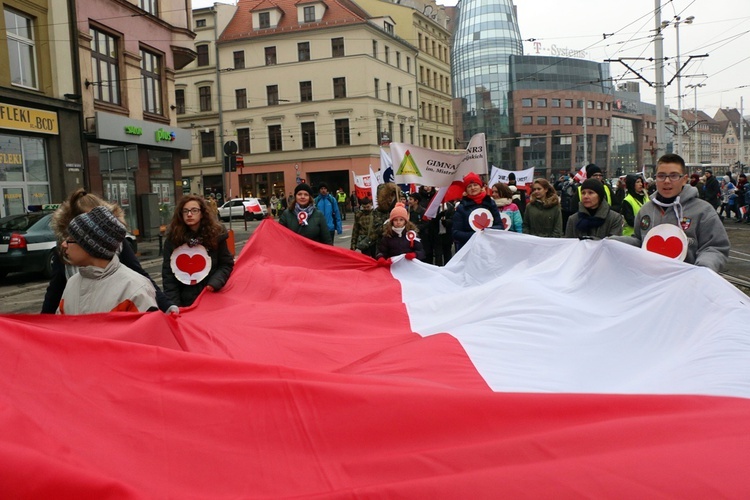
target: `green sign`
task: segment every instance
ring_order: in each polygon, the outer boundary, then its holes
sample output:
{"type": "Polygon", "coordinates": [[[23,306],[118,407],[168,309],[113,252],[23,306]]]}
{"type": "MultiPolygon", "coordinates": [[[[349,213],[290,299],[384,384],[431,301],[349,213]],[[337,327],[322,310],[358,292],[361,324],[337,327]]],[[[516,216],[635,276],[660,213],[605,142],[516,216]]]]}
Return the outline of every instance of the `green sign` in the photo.
{"type": "Polygon", "coordinates": [[[135,135],[139,136],[143,134],[142,128],[134,126],[125,126],[124,129],[125,129],[125,133],[129,135],[135,135]]]}

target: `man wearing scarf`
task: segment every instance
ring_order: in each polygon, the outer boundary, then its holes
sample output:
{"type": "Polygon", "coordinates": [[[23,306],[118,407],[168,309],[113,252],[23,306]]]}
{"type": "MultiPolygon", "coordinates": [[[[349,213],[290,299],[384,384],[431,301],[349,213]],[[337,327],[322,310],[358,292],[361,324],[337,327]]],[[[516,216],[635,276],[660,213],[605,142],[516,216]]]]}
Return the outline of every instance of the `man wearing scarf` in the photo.
{"type": "Polygon", "coordinates": [[[602,239],[609,236],[618,236],[622,234],[623,226],[623,220],[621,215],[610,208],[606,198],[605,187],[599,180],[592,178],[583,182],[581,186],[581,199],[578,212],[569,218],[566,227],[565,238],[592,239],[602,239]]]}
{"type": "Polygon", "coordinates": [[[715,209],[707,202],[699,198],[697,189],[689,184],[683,158],[675,154],[666,154],[658,160],[655,178],[657,191],[641,209],[636,217],[633,235],[613,238],[640,247],[650,229],[662,224],[676,225],[684,231],[688,241],[688,247],[685,262],[709,268],[718,273],[724,269],[729,254],[730,244],[726,231],[715,209]]]}

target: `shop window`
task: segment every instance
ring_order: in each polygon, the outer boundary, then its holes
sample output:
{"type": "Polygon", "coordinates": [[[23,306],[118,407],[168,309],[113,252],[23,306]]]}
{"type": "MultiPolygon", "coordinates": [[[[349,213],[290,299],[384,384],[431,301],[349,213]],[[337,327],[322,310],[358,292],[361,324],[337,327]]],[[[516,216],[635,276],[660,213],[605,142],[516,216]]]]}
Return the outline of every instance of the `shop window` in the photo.
{"type": "Polygon", "coordinates": [[[140,50],[141,60],[141,75],[143,99],[143,111],[149,113],[158,114],[162,114],[162,106],[161,57],[154,53],[142,49],[140,50]]]}
{"type": "Polygon", "coordinates": [[[120,105],[120,100],[118,48],[118,39],[97,29],[91,28],[90,33],[92,39],[91,43],[92,65],[93,91],[95,100],[120,105]]]}

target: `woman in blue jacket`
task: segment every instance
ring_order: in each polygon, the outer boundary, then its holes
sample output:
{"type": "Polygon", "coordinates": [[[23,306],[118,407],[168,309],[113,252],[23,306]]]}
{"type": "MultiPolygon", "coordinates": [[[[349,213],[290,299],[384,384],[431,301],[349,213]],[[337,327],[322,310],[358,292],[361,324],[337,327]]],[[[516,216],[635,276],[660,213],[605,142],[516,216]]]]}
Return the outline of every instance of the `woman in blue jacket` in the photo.
{"type": "Polygon", "coordinates": [[[463,178],[465,194],[457,208],[453,218],[452,236],[455,242],[457,251],[468,241],[475,232],[480,232],[487,228],[502,229],[502,221],[496,204],[488,194],[481,179],[478,174],[471,172],[463,178]]]}

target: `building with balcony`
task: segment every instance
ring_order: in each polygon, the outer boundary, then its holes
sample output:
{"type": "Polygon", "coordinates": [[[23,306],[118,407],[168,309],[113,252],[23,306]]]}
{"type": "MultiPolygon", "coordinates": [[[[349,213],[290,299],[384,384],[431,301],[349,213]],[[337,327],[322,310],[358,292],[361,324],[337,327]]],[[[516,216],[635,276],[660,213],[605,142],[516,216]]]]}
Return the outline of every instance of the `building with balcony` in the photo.
{"type": "Polygon", "coordinates": [[[325,180],[334,189],[341,187],[350,192],[353,172],[361,176],[378,167],[383,133],[391,140],[414,143],[418,140],[417,63],[418,48],[397,35],[397,22],[389,14],[376,17],[349,0],[317,0],[306,2],[287,0],[240,0],[232,17],[219,35],[215,77],[197,81],[182,78],[197,68],[198,60],[180,72],[178,89],[184,88],[186,113],[180,116],[180,123],[196,123],[201,134],[200,146],[183,165],[183,175],[190,179],[192,192],[198,190],[197,180],[203,175],[205,191],[207,174],[214,176],[222,161],[223,142],[235,141],[245,164],[234,172],[224,174],[224,195],[269,198],[272,193],[289,195],[297,183],[304,181],[314,185],[325,180]],[[200,110],[202,95],[216,101],[218,113],[216,124],[203,128],[201,119],[212,120],[200,110]]]}
{"type": "Polygon", "coordinates": [[[193,42],[195,35],[190,28],[190,0],[76,0],[78,59],[86,145],[84,182],[90,190],[123,207],[130,228],[149,238],[158,234],[158,223],[154,226],[154,210],[156,205],[158,222],[166,224],[171,217],[177,196],[181,195],[181,157],[191,148],[191,131],[178,128],[175,98],[175,71],[181,69],[196,57],[193,42]]]}

